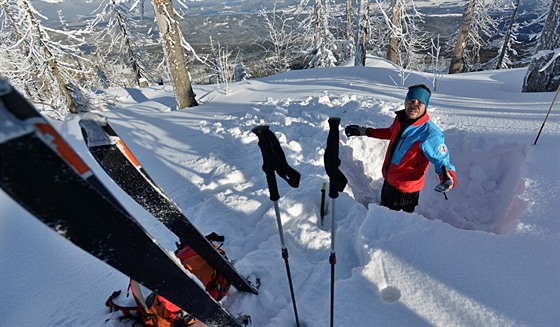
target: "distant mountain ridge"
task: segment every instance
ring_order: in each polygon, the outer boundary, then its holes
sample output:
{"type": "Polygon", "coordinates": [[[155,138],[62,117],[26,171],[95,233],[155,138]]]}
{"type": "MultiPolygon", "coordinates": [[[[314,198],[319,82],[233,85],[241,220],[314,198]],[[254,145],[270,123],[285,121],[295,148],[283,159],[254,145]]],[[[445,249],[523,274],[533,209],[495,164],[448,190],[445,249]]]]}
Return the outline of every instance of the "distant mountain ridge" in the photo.
{"type": "MultiPolygon", "coordinates": [[[[182,0],[188,5],[188,10],[184,13],[188,15],[203,15],[207,16],[229,14],[249,14],[256,13],[263,8],[271,11],[275,6],[277,10],[296,10],[305,0],[277,0],[273,1],[253,0],[182,0]]],[[[83,1],[70,0],[60,3],[46,3],[40,0],[30,0],[35,8],[49,19],[51,23],[57,21],[57,12],[59,9],[68,21],[81,20],[88,16],[99,7],[101,0],[94,0],[90,3],[83,1]]],[[[415,3],[418,8],[422,9],[422,13],[453,14],[462,14],[463,1],[437,0],[417,0],[415,3]]],[[[153,12],[151,0],[145,0],[146,13],[149,15],[153,12]]],[[[336,4],[344,5],[346,0],[335,0],[336,4]]],[[[312,6],[312,1],[307,0],[307,7],[312,6]]],[[[179,9],[177,4],[175,4],[176,9],[179,9]]]]}

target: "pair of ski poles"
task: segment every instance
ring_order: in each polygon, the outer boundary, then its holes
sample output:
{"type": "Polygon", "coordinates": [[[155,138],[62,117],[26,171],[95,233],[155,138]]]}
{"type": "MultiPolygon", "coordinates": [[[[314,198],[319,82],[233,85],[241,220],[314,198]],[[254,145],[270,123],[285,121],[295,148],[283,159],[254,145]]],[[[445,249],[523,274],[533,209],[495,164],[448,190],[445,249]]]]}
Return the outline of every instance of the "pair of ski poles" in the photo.
{"type": "MultiPolygon", "coordinates": [[[[298,188],[301,175],[295,170],[289,166],[287,162],[278,140],[268,126],[258,126],[252,129],[259,139],[258,143],[263,157],[263,164],[262,168],[266,175],[271,200],[274,205],[282,249],[282,256],[285,263],[295,317],[296,327],[300,326],[292,279],[288,260],[289,256],[284,237],[278,204],[278,201],[280,197],[276,180],[276,173],[281,177],[287,181],[290,186],[298,188]]],[[[347,183],[347,179],[339,169],[341,161],[338,157],[339,147],[339,133],[338,129],[340,122],[340,118],[336,117],[330,117],[328,121],[330,129],[327,140],[327,146],[325,151],[324,160],[325,168],[330,181],[329,196],[332,199],[331,204],[331,251],[329,259],[331,270],[330,326],[332,327],[334,323],[334,283],[336,258],[335,243],[336,228],[335,215],[335,199],[338,197],[338,193],[343,191],[347,183]]],[[[324,213],[323,202],[321,205],[321,219],[324,213]]]]}

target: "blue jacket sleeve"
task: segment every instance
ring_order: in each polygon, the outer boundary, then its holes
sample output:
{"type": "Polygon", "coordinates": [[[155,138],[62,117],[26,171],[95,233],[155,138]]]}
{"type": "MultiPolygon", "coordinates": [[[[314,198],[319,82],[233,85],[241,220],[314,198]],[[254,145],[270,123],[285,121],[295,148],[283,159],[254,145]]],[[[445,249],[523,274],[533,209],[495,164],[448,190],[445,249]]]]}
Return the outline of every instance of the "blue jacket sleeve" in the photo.
{"type": "Polygon", "coordinates": [[[450,163],[450,157],[448,149],[445,143],[445,139],[441,131],[432,129],[430,132],[430,136],[421,144],[421,148],[423,152],[426,156],[429,161],[434,165],[436,174],[439,175],[442,171],[442,165],[446,166],[448,170],[455,171],[455,167],[450,163]]]}

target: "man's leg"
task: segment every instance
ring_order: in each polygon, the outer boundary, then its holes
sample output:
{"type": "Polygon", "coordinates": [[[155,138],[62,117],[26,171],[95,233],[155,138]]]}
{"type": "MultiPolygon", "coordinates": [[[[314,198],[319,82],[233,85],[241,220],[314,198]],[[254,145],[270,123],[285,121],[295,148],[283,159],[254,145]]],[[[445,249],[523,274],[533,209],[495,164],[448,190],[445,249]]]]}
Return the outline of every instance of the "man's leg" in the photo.
{"type": "Polygon", "coordinates": [[[385,181],[384,182],[381,194],[381,201],[380,205],[396,211],[403,210],[406,212],[412,213],[417,205],[418,205],[419,195],[420,192],[406,193],[400,191],[385,181]]]}
{"type": "Polygon", "coordinates": [[[406,212],[412,213],[415,209],[415,208],[418,204],[419,198],[419,193],[421,192],[417,191],[419,192],[408,193],[404,193],[403,201],[402,206],[402,210],[406,212]]]}
{"type": "Polygon", "coordinates": [[[380,205],[396,211],[401,210],[400,204],[401,195],[402,193],[385,181],[384,182],[382,188],[381,197],[381,201],[380,205]]]}

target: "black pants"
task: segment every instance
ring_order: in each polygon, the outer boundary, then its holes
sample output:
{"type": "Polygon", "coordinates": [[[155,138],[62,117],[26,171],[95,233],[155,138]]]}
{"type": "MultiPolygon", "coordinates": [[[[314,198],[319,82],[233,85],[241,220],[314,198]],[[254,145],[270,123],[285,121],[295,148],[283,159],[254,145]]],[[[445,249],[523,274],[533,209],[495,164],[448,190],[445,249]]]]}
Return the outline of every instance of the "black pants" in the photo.
{"type": "Polygon", "coordinates": [[[405,193],[400,191],[385,181],[384,182],[381,194],[381,206],[385,206],[392,210],[396,210],[397,211],[402,210],[406,212],[412,213],[418,204],[419,196],[419,191],[411,193],[405,193]]]}

